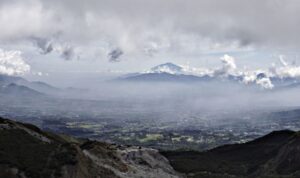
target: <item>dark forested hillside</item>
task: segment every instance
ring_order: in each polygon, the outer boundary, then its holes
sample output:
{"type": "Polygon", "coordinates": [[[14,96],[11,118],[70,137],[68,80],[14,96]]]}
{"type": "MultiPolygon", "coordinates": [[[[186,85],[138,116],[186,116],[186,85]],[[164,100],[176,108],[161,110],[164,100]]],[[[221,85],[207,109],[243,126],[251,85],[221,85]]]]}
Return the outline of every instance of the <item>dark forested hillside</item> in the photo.
{"type": "Polygon", "coordinates": [[[163,152],[163,155],[167,157],[174,169],[180,172],[187,173],[191,177],[268,177],[293,177],[295,178],[300,177],[300,134],[297,132],[286,130],[281,131],[275,131],[265,136],[250,142],[242,144],[225,145],[205,152],[185,151],[163,152]]]}

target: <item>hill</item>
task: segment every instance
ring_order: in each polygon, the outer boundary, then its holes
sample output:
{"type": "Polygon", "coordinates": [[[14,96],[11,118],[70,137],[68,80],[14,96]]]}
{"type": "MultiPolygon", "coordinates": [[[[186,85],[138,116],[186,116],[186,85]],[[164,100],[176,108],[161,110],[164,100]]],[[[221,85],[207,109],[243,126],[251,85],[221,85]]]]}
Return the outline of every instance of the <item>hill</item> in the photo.
{"type": "Polygon", "coordinates": [[[225,145],[205,152],[187,151],[163,152],[163,155],[168,158],[175,170],[188,174],[188,177],[195,178],[205,177],[212,178],[235,177],[275,178],[295,178],[300,177],[300,134],[297,132],[286,130],[281,131],[275,131],[265,136],[250,142],[242,144],[225,145]]]}
{"type": "Polygon", "coordinates": [[[21,77],[12,76],[0,74],[0,87],[3,87],[8,86],[12,84],[16,86],[16,85],[26,87],[29,89],[37,91],[37,92],[50,94],[55,93],[59,91],[59,89],[52,86],[46,83],[37,81],[36,82],[32,82],[25,79],[21,77]]]}
{"type": "Polygon", "coordinates": [[[0,87],[0,94],[11,95],[11,96],[20,97],[37,97],[45,95],[42,93],[25,86],[21,85],[18,85],[14,83],[12,83],[5,86],[0,87]]]}
{"type": "Polygon", "coordinates": [[[82,139],[77,139],[64,135],[59,135],[45,132],[34,126],[29,124],[24,124],[6,119],[0,118],[0,177],[11,178],[46,178],[50,177],[77,178],[93,178],[97,177],[112,178],[138,178],[136,177],[153,178],[161,177],[168,178],[176,178],[180,177],[172,168],[164,157],[159,154],[157,150],[130,146],[123,146],[82,139]]]}

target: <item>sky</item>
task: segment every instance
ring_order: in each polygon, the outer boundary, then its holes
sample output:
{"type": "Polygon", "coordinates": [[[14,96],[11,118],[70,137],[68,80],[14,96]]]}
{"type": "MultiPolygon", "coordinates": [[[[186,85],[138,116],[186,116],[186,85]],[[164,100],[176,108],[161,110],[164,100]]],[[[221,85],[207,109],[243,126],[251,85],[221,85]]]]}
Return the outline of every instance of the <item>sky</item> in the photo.
{"type": "Polygon", "coordinates": [[[299,63],[298,53],[300,46],[300,0],[253,0],[249,1],[239,0],[135,0],[6,0],[0,0],[0,72],[12,75],[23,75],[28,78],[36,80],[48,80],[54,82],[57,78],[61,79],[71,77],[75,78],[80,76],[84,78],[91,76],[94,78],[140,71],[162,63],[169,62],[197,67],[210,67],[222,65],[221,59],[226,54],[234,57],[237,66],[241,68],[268,68],[274,63],[279,66],[279,59],[283,56],[288,63],[299,63]]]}

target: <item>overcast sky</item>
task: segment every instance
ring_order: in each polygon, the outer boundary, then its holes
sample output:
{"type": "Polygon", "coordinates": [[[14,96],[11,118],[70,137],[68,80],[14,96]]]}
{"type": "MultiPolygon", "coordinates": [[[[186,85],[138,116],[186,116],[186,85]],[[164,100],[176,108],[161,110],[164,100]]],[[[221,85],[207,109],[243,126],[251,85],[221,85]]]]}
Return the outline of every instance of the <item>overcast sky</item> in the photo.
{"type": "MultiPolygon", "coordinates": [[[[279,55],[285,55],[287,59],[291,61],[298,60],[298,53],[300,46],[300,0],[294,0],[208,0],[84,0],[0,0],[0,25],[1,29],[0,38],[0,57],[5,58],[10,55],[10,60],[19,59],[18,66],[21,58],[31,68],[25,70],[26,75],[31,75],[51,73],[97,73],[110,72],[108,73],[129,72],[143,70],[151,66],[168,61],[183,64],[189,63],[196,67],[218,65],[220,57],[225,54],[229,54],[235,57],[237,64],[243,66],[266,67],[277,61],[279,55]],[[20,51],[21,54],[7,54],[6,51],[20,51]]],[[[1,65],[12,65],[2,59],[2,64],[0,59],[0,71],[1,65]]]]}

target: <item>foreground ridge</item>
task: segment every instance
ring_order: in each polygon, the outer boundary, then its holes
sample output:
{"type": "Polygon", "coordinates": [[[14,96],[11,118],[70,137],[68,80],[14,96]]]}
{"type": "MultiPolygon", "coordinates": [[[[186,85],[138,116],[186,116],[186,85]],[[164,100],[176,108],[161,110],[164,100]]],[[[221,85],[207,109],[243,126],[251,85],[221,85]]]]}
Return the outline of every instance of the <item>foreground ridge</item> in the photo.
{"type": "Polygon", "coordinates": [[[288,130],[283,130],[281,131],[275,131],[265,136],[243,144],[237,144],[227,145],[203,152],[191,151],[170,151],[162,152],[162,154],[168,158],[175,170],[185,173],[191,178],[204,177],[218,178],[229,177],[242,177],[249,178],[247,177],[274,178],[296,178],[300,177],[300,133],[288,130]]]}
{"type": "Polygon", "coordinates": [[[123,146],[88,140],[89,139],[78,139],[68,136],[49,133],[41,130],[34,125],[21,123],[6,119],[0,118],[0,177],[15,178],[19,177],[26,178],[26,177],[33,178],[61,177],[66,178],[93,178],[97,177],[110,178],[133,178],[137,177],[154,178],[160,177],[169,178],[178,178],[182,177],[174,171],[166,158],[160,155],[158,151],[153,149],[130,146],[123,146]]]}

